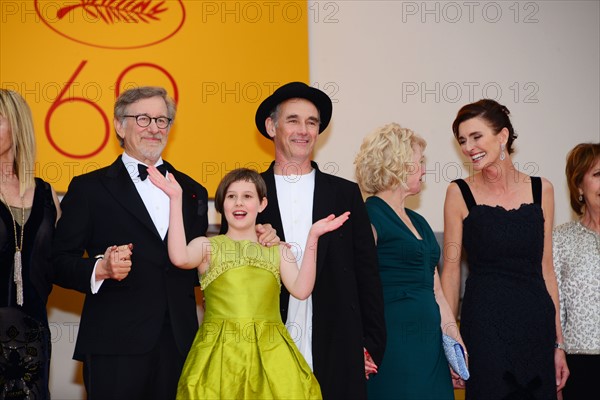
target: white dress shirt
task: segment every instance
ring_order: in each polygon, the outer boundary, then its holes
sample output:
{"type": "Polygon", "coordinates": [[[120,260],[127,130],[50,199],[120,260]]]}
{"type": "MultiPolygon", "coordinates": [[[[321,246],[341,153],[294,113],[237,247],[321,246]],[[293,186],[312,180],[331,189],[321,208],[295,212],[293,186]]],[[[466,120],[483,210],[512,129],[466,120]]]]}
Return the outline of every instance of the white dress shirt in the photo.
{"type": "MultiPolygon", "coordinates": [[[[313,202],[315,179],[315,170],[305,175],[275,175],[275,182],[282,223],[286,242],[292,244],[292,251],[300,268],[309,231],[312,225],[313,202]]],[[[290,295],[286,326],[292,338],[312,370],[313,366],[312,349],[312,295],[305,300],[299,300],[290,295]]]]}
{"type": "MultiPolygon", "coordinates": [[[[139,178],[138,164],[146,165],[133,158],[124,152],[121,159],[125,166],[150,216],[161,238],[164,239],[168,230],[169,220],[169,197],[160,189],[153,184],[148,178],[143,181],[139,178]]],[[[96,281],[95,276],[96,268],[98,262],[96,262],[91,278],[91,288],[93,294],[97,293],[101,286],[104,280],[96,281]]],[[[158,166],[164,164],[161,157],[154,166],[158,166]]],[[[117,245],[122,245],[126,243],[114,243],[117,245]]]]}

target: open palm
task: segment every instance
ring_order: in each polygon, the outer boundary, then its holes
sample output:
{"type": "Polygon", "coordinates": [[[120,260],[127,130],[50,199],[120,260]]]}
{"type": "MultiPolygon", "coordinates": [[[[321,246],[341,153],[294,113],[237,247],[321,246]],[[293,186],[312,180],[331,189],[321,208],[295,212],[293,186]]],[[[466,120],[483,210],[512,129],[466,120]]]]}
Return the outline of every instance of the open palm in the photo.
{"type": "Polygon", "coordinates": [[[157,187],[165,192],[169,198],[173,199],[174,198],[181,197],[182,193],[181,187],[176,180],[172,174],[167,172],[167,177],[163,176],[157,169],[155,166],[148,166],[148,176],[152,183],[157,187]]]}
{"type": "Polygon", "coordinates": [[[333,214],[331,214],[325,218],[315,222],[311,228],[311,232],[316,235],[320,236],[328,232],[334,231],[344,224],[349,218],[350,212],[345,212],[337,217],[333,214]]]}

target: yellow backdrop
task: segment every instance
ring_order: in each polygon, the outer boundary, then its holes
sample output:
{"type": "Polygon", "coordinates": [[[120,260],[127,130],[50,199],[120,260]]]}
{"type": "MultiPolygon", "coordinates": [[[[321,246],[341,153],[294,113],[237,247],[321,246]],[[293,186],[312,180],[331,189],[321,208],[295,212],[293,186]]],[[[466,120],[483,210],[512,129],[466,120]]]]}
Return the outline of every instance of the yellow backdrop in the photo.
{"type": "Polygon", "coordinates": [[[52,184],[58,192],[65,192],[72,177],[109,164],[121,153],[113,128],[113,105],[117,94],[132,86],[151,85],[165,86],[178,103],[178,113],[163,157],[207,187],[212,197],[221,177],[230,170],[243,166],[264,170],[272,159],[273,145],[258,133],[254,125],[254,113],[259,103],[279,86],[291,80],[308,81],[307,1],[207,1],[185,0],[2,0],[0,4],[0,79],[2,87],[20,92],[32,108],[38,148],[36,174],[52,184]]]}

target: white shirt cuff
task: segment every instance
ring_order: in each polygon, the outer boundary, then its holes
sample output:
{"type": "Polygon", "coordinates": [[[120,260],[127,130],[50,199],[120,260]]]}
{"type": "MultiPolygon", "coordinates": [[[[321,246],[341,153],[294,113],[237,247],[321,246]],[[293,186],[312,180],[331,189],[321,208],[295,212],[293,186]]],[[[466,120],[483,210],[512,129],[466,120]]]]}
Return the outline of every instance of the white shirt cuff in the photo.
{"type": "Polygon", "coordinates": [[[103,258],[98,258],[94,266],[93,272],[92,273],[90,282],[91,286],[91,290],[92,294],[96,294],[98,292],[104,281],[104,279],[100,280],[96,280],[95,278],[96,274],[95,274],[98,262],[103,258]]]}

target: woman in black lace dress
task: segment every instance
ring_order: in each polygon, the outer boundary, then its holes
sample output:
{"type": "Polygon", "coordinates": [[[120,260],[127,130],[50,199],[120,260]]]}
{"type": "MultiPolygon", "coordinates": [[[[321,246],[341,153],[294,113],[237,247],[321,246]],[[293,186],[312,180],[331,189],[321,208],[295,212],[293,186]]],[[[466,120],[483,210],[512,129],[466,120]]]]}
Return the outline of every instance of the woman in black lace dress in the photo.
{"type": "Polygon", "coordinates": [[[31,112],[23,98],[13,91],[0,89],[0,399],[49,399],[48,378],[50,363],[50,339],[46,309],[46,302],[52,287],[51,266],[49,259],[54,227],[60,212],[58,198],[49,184],[38,178],[34,178],[35,142],[31,112]]]}
{"type": "Polygon", "coordinates": [[[443,290],[455,314],[458,310],[460,279],[460,261],[462,249],[466,252],[469,268],[461,312],[461,333],[469,352],[470,379],[466,383],[466,398],[479,400],[510,399],[556,399],[558,391],[564,387],[569,373],[562,344],[563,339],[559,317],[558,289],[552,262],[552,230],[554,209],[553,188],[550,182],[543,178],[529,176],[517,170],[511,160],[512,146],[516,135],[510,121],[508,109],[492,100],[481,100],[461,108],[453,124],[453,131],[463,153],[471,162],[473,175],[465,180],[460,179],[450,184],[447,190],[444,213],[444,266],[442,274],[443,290]]]}

